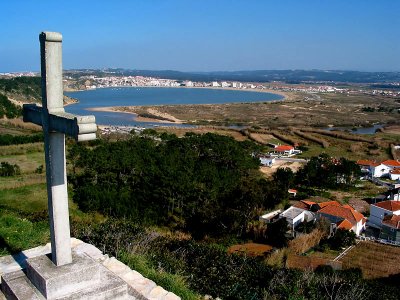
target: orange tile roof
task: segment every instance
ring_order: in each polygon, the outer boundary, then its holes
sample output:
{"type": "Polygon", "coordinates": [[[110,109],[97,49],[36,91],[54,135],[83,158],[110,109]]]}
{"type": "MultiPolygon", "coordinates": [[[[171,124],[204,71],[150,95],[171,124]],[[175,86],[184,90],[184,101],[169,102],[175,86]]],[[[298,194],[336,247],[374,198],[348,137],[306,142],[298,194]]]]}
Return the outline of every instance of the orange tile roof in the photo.
{"type": "Polygon", "coordinates": [[[339,203],[336,201],[327,201],[325,202],[317,203],[318,205],[321,209],[327,206],[332,206],[330,205],[337,206],[341,206],[340,203],[339,203]]]}
{"type": "Polygon", "coordinates": [[[297,190],[295,189],[288,189],[288,192],[291,193],[297,193],[297,190]]]}
{"type": "Polygon", "coordinates": [[[398,169],[394,169],[389,172],[392,174],[400,174],[400,168],[396,168],[398,169]]]}
{"type": "Polygon", "coordinates": [[[316,204],[315,202],[303,200],[301,200],[299,201],[293,205],[295,207],[306,210],[310,210],[311,206],[316,204]]]}
{"type": "Polygon", "coordinates": [[[400,201],[386,200],[388,201],[384,201],[373,204],[372,205],[385,209],[391,211],[395,211],[400,210],[400,201]]]}
{"type": "Polygon", "coordinates": [[[278,146],[273,150],[281,152],[293,150],[294,148],[293,146],[285,145],[282,145],[278,146]]]}
{"type": "Polygon", "coordinates": [[[343,207],[353,210],[355,209],[351,206],[352,205],[346,204],[341,207],[343,207]]]}
{"type": "Polygon", "coordinates": [[[347,219],[345,219],[337,223],[337,227],[338,229],[342,229],[351,230],[353,226],[347,219]]]}
{"type": "Polygon", "coordinates": [[[381,163],[388,166],[399,167],[400,167],[400,162],[396,160],[386,160],[381,163]]]}
{"type": "Polygon", "coordinates": [[[400,216],[398,215],[388,215],[387,217],[386,215],[382,221],[383,224],[393,227],[397,229],[400,229],[400,216]]]}
{"type": "Polygon", "coordinates": [[[350,209],[342,206],[330,205],[328,205],[318,211],[318,212],[342,218],[348,220],[351,224],[355,225],[360,221],[364,219],[364,216],[360,213],[354,210],[355,209],[350,209]]]}
{"type": "Polygon", "coordinates": [[[375,165],[378,164],[374,161],[370,160],[359,160],[358,159],[357,164],[367,166],[375,165]]]}

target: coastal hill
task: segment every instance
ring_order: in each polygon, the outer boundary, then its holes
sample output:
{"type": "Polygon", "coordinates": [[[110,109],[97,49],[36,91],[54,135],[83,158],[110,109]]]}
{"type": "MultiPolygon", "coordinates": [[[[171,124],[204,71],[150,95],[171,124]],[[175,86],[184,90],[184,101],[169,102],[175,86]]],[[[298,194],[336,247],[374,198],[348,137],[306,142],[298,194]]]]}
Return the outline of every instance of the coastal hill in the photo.
{"type": "Polygon", "coordinates": [[[264,82],[275,81],[281,81],[291,83],[328,81],[333,82],[358,83],[391,83],[400,81],[400,72],[367,72],[353,71],[331,70],[264,70],[242,71],[226,71],[204,72],[183,72],[171,70],[134,70],[118,68],[114,69],[110,68],[101,70],[85,69],[68,70],[63,73],[74,78],[86,75],[94,75],[99,76],[107,74],[108,75],[112,74],[115,76],[144,76],[173,79],[178,80],[207,81],[227,80],[228,81],[264,82]]]}

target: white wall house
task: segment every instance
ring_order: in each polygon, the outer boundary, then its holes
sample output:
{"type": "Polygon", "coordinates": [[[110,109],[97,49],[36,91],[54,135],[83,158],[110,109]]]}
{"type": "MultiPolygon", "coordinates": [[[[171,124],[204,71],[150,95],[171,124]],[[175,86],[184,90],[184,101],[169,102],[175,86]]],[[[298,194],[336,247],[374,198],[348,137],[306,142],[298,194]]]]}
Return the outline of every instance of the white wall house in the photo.
{"type": "Polygon", "coordinates": [[[286,210],[282,213],[280,215],[281,217],[286,219],[287,222],[289,227],[294,231],[295,228],[300,224],[305,221],[308,222],[315,220],[315,216],[312,212],[292,206],[286,210]]]}
{"type": "Polygon", "coordinates": [[[266,166],[270,167],[274,164],[276,159],[275,157],[267,156],[260,156],[259,159],[260,159],[260,163],[262,166],[266,166]]]}
{"type": "Polygon", "coordinates": [[[383,164],[378,164],[380,165],[372,166],[371,167],[371,175],[374,177],[381,177],[387,175],[391,169],[387,166],[383,164]]]}
{"type": "MultiPolygon", "coordinates": [[[[348,205],[339,206],[335,205],[329,205],[324,207],[317,212],[317,218],[319,219],[323,217],[329,220],[330,222],[335,224],[340,228],[344,221],[350,225],[348,229],[352,231],[357,235],[361,235],[360,234],[365,228],[365,218],[362,214],[358,212],[348,205]]],[[[347,226],[343,227],[347,229],[347,226]]]]}
{"type": "Polygon", "coordinates": [[[396,168],[398,169],[391,170],[389,173],[390,179],[393,180],[400,180],[400,168],[396,168]]]}
{"type": "Polygon", "coordinates": [[[400,201],[388,200],[389,201],[384,201],[373,204],[370,205],[370,215],[368,219],[368,224],[375,227],[380,228],[381,228],[382,224],[382,221],[385,216],[392,215],[400,215],[400,201]]]}

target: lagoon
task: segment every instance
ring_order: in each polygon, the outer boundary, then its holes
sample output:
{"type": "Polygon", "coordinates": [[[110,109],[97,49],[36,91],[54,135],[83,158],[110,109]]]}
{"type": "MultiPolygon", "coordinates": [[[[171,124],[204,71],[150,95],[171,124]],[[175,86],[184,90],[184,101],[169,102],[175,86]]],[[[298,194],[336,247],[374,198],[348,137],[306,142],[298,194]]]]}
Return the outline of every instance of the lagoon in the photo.
{"type": "MultiPolygon", "coordinates": [[[[119,87],[117,88],[104,88],[91,90],[72,92],[65,92],[66,95],[79,100],[79,102],[65,107],[67,112],[79,115],[87,115],[89,109],[97,107],[124,106],[167,105],[198,104],[219,104],[228,103],[261,102],[283,100],[283,96],[271,93],[251,91],[198,88],[185,88],[133,87],[119,87]]],[[[111,112],[90,111],[90,114],[95,115],[97,124],[106,125],[116,125],[139,126],[147,127],[157,125],[168,125],[163,123],[148,123],[134,121],[135,116],[131,114],[111,112]]],[[[167,124],[170,126],[176,126],[176,124],[167,124]]]]}

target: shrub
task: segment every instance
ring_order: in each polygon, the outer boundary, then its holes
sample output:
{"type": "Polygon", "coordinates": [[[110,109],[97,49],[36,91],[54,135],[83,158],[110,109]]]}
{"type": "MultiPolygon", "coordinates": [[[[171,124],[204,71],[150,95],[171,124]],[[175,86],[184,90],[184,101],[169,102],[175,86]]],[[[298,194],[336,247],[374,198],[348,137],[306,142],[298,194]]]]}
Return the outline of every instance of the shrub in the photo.
{"type": "Polygon", "coordinates": [[[13,165],[7,162],[1,162],[0,167],[0,176],[3,177],[8,177],[18,175],[22,174],[19,166],[15,164],[13,165]]]}

